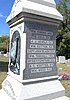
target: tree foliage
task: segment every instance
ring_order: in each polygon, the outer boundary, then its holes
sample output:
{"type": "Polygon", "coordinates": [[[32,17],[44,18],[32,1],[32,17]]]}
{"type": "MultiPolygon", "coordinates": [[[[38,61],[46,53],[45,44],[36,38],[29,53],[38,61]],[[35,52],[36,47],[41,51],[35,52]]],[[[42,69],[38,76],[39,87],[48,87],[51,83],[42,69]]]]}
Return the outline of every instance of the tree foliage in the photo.
{"type": "Polygon", "coordinates": [[[9,46],[9,36],[5,36],[4,35],[0,36],[0,51],[4,51],[5,54],[8,50],[9,46]]]}
{"type": "Polygon", "coordinates": [[[66,57],[67,59],[70,58],[70,0],[59,0],[59,2],[57,6],[57,8],[59,11],[63,16],[63,20],[60,24],[58,30],[57,43],[57,56],[61,55],[66,57]]]}

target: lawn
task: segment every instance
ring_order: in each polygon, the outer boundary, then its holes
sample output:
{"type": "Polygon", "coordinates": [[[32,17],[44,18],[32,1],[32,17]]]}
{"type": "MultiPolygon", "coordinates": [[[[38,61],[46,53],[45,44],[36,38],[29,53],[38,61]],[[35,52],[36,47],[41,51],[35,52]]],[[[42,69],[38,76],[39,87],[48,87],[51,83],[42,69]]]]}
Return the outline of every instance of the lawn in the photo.
{"type": "Polygon", "coordinates": [[[0,55],[0,72],[7,72],[8,68],[8,57],[6,57],[2,55],[0,55]]]}
{"type": "Polygon", "coordinates": [[[1,90],[1,85],[3,81],[6,77],[7,76],[8,64],[8,57],[4,57],[3,55],[0,55],[0,88],[1,90]]]}
{"type": "Polygon", "coordinates": [[[0,72],[0,90],[2,87],[2,83],[5,78],[6,78],[7,74],[6,72],[0,72]]]}
{"type": "Polygon", "coordinates": [[[69,97],[70,97],[70,80],[61,80],[61,82],[65,89],[65,95],[69,97]]]}
{"type": "MultiPolygon", "coordinates": [[[[1,85],[4,79],[6,78],[7,74],[8,61],[8,57],[0,56],[0,88],[1,90],[1,85]]],[[[64,73],[70,74],[70,63],[65,63],[67,64],[57,64],[58,70],[58,72],[59,74],[64,73]]],[[[61,80],[61,82],[65,89],[65,92],[66,96],[70,97],[70,80],[61,80]]]]}
{"type": "MultiPolygon", "coordinates": [[[[58,72],[58,74],[66,73],[70,75],[70,63],[65,63],[67,64],[57,64],[58,72]]],[[[65,92],[66,96],[70,97],[70,80],[61,80],[61,82],[65,89],[65,92]]]]}
{"type": "Polygon", "coordinates": [[[8,62],[9,61],[8,57],[1,55],[0,56],[0,62],[8,62]]]}
{"type": "Polygon", "coordinates": [[[65,73],[70,74],[70,63],[65,63],[67,64],[57,64],[58,70],[59,75],[60,74],[65,73]]]}

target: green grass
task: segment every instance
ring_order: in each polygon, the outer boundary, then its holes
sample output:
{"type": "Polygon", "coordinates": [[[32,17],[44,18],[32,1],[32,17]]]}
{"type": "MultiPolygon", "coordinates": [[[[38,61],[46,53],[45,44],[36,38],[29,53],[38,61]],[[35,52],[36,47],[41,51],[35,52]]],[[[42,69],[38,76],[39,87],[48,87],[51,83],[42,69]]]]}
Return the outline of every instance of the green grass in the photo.
{"type": "Polygon", "coordinates": [[[6,57],[2,55],[0,57],[0,72],[7,72],[8,68],[8,57],[6,57]]]}
{"type": "MultiPolygon", "coordinates": [[[[57,64],[58,72],[58,74],[66,73],[70,75],[70,63],[65,63],[67,64],[57,64]],[[60,69],[61,67],[62,69],[63,70],[60,69]]],[[[61,82],[65,89],[65,95],[69,97],[70,97],[70,80],[61,80],[61,82]]]]}
{"type": "Polygon", "coordinates": [[[61,82],[65,89],[65,95],[69,97],[70,97],[70,80],[61,80],[61,82]]]}
{"type": "Polygon", "coordinates": [[[65,63],[67,64],[57,64],[58,72],[60,74],[65,73],[70,74],[70,63],[65,63]],[[62,70],[59,69],[62,68],[62,70]]]}
{"type": "Polygon", "coordinates": [[[3,80],[5,79],[7,75],[8,65],[8,57],[4,57],[2,54],[0,57],[0,88],[1,90],[3,80]]]}
{"type": "Polygon", "coordinates": [[[7,72],[0,72],[0,90],[2,87],[2,83],[6,77],[7,76],[7,72]]]}
{"type": "Polygon", "coordinates": [[[0,62],[8,62],[9,59],[7,59],[9,58],[2,55],[0,55],[0,62]]]}
{"type": "MultiPolygon", "coordinates": [[[[6,78],[7,74],[8,61],[8,57],[0,56],[0,90],[2,86],[1,86],[4,79],[6,78]]],[[[64,73],[70,74],[70,63],[66,63],[68,64],[57,64],[58,70],[58,72],[59,74],[64,73]],[[62,68],[62,70],[58,69],[61,68],[62,68]]],[[[65,89],[65,95],[69,97],[70,97],[70,80],[61,80],[61,82],[65,89]]]]}

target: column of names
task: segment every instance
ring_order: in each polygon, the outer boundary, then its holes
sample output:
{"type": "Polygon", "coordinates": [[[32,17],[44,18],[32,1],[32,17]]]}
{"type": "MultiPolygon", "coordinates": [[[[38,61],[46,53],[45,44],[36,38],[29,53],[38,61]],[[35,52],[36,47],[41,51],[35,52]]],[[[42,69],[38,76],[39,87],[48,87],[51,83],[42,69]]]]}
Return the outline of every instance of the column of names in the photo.
{"type": "MultiPolygon", "coordinates": [[[[52,71],[54,66],[55,60],[55,48],[54,50],[55,41],[53,40],[48,40],[44,39],[46,40],[42,39],[31,38],[29,41],[29,48],[27,48],[27,62],[28,66],[31,71],[31,73],[39,73],[52,71]]],[[[37,35],[36,37],[38,37],[37,35]]]]}

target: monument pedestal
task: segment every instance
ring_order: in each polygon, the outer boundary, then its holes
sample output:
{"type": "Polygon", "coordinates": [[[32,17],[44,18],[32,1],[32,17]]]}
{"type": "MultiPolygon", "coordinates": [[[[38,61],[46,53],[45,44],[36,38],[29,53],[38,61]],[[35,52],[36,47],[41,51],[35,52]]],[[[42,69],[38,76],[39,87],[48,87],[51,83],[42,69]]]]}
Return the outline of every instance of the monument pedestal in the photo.
{"type": "Polygon", "coordinates": [[[26,82],[20,82],[20,81],[15,78],[17,77],[13,78],[12,76],[8,75],[6,79],[4,81],[2,85],[2,90],[0,92],[0,98],[3,100],[63,100],[61,99],[65,100],[69,100],[70,99],[65,96],[63,95],[65,95],[65,91],[63,87],[59,81],[58,80],[54,80],[46,81],[42,80],[45,82],[36,82],[35,84],[35,82],[31,84],[30,84],[26,82]]]}
{"type": "Polygon", "coordinates": [[[12,100],[6,93],[2,88],[0,91],[0,100],[12,100]]]}
{"type": "Polygon", "coordinates": [[[0,99],[3,100],[63,100],[68,100],[70,99],[65,96],[65,90],[61,84],[58,79],[58,76],[56,64],[56,43],[57,29],[60,22],[63,18],[61,14],[57,11],[55,2],[53,1],[55,0],[15,0],[12,10],[10,14],[7,19],[7,22],[10,28],[10,50],[9,65],[8,72],[9,72],[7,77],[4,81],[2,85],[2,89],[0,92],[0,99]]]}
{"type": "Polygon", "coordinates": [[[61,97],[54,99],[52,100],[70,100],[70,98],[69,98],[65,96],[61,97]]]}

